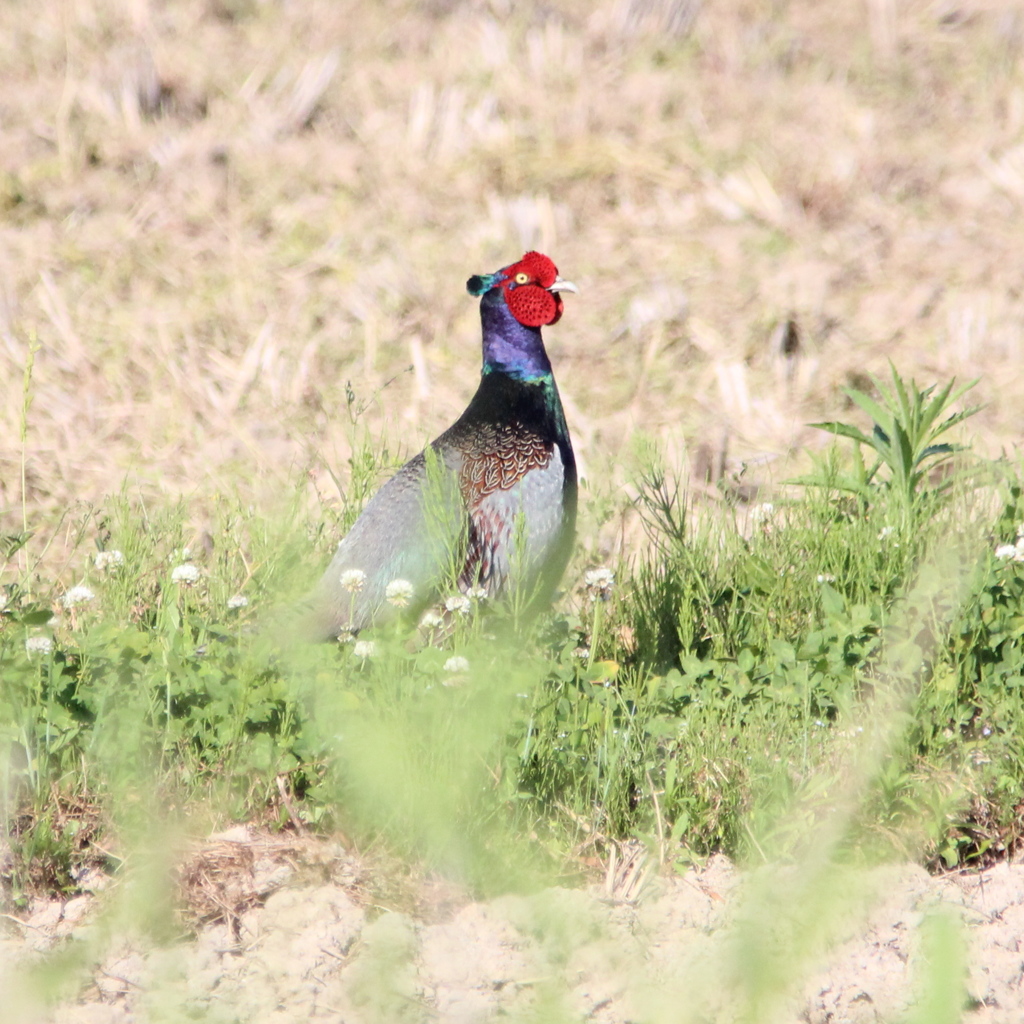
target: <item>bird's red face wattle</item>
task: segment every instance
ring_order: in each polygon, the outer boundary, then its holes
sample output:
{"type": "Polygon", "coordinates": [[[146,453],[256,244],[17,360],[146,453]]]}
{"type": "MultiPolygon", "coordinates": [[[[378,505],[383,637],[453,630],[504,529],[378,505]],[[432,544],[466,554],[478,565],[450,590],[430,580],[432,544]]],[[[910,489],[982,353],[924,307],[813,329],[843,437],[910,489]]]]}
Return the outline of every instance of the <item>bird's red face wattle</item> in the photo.
{"type": "Polygon", "coordinates": [[[507,306],[515,318],[524,326],[539,327],[555,323],[561,316],[563,303],[560,297],[535,284],[514,285],[504,285],[507,306]]]}
{"type": "Polygon", "coordinates": [[[548,290],[558,277],[557,268],[549,258],[537,252],[530,251],[520,261],[504,269],[502,288],[508,308],[515,318],[524,326],[539,327],[556,323],[563,313],[563,303],[560,294],[548,290]]]}

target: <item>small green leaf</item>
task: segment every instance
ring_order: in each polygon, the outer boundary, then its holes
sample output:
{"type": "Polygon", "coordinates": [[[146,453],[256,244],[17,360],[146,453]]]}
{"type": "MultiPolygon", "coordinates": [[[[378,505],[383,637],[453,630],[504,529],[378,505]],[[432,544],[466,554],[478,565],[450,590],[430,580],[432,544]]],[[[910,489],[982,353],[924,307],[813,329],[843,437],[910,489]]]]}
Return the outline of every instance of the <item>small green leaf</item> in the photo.
{"type": "Polygon", "coordinates": [[[43,625],[49,622],[53,617],[53,611],[48,608],[34,608],[34,609],[22,612],[15,617],[15,620],[27,626],[32,626],[43,625]]]}

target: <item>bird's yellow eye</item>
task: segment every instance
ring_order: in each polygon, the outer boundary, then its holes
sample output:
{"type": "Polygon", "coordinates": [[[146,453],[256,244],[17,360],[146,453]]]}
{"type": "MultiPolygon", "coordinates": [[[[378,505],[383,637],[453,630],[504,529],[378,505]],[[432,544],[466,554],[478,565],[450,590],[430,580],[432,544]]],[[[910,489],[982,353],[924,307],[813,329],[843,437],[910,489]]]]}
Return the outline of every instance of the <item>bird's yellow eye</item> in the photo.
{"type": "Polygon", "coordinates": [[[514,279],[517,284],[522,285],[528,283],[530,279],[530,275],[524,272],[519,272],[514,279]]]}

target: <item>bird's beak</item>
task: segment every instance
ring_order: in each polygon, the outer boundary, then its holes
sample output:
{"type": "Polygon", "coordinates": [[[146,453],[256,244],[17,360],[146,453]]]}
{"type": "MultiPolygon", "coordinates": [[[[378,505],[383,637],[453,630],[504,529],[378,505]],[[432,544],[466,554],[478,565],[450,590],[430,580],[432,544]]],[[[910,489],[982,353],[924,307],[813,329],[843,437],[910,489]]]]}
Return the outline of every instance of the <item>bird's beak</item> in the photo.
{"type": "Polygon", "coordinates": [[[547,288],[548,292],[559,292],[566,291],[578,294],[579,290],[575,284],[570,281],[564,280],[557,276],[552,285],[547,288]]]}

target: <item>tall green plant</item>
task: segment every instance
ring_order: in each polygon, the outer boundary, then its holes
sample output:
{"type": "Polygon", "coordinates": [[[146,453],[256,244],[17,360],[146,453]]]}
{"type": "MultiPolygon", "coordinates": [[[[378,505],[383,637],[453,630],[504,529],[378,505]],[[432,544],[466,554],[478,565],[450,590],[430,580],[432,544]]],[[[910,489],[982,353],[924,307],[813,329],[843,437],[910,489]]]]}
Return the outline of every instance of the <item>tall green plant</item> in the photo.
{"type": "Polygon", "coordinates": [[[815,427],[854,441],[854,466],[846,473],[838,473],[834,461],[818,460],[815,474],[795,481],[806,485],[826,486],[856,495],[865,505],[873,503],[879,491],[892,493],[907,516],[926,494],[942,493],[950,487],[951,480],[945,480],[930,488],[922,486],[927,477],[964,447],[938,439],[982,408],[978,404],[953,413],[950,409],[977,381],[955,388],[955,379],[936,392],[937,385],[921,389],[913,380],[906,382],[890,362],[892,386],[889,390],[877,378],[872,378],[878,398],[856,388],[843,389],[850,400],[872,418],[873,425],[869,434],[853,424],[836,421],[815,422],[815,427]],[[874,454],[874,463],[868,467],[864,461],[864,448],[874,454]]]}

